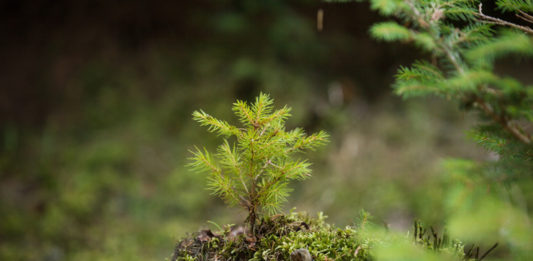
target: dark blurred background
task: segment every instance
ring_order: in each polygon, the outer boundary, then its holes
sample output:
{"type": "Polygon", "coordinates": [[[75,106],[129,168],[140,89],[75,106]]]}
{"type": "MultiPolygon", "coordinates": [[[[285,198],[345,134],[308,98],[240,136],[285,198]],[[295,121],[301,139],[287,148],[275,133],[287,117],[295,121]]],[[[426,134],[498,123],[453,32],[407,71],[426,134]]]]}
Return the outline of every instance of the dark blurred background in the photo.
{"type": "Polygon", "coordinates": [[[218,141],[190,119],[192,111],[200,108],[217,117],[232,120],[231,103],[237,99],[251,100],[261,91],[271,94],[279,107],[286,104],[294,109],[289,126],[302,126],[309,132],[324,129],[332,135],[332,141],[326,149],[310,155],[315,173],[311,179],[294,185],[295,191],[286,207],[311,213],[322,211],[337,225],[352,224],[361,209],[369,211],[377,222],[396,229],[407,229],[415,217],[437,225],[445,219],[441,209],[443,191],[438,186],[440,160],[450,157],[480,159],[491,157],[468,141],[464,131],[471,125],[470,116],[441,100],[428,98],[403,101],[392,94],[390,86],[397,68],[421,56],[419,51],[408,46],[384,44],[369,38],[369,26],[381,19],[366,3],[325,3],[302,0],[285,1],[207,0],[188,1],[15,0],[0,2],[0,185],[0,260],[160,260],[169,256],[176,241],[187,233],[210,225],[207,220],[222,224],[242,222],[245,216],[239,209],[226,207],[206,190],[204,176],[193,174],[184,167],[189,150],[194,144],[213,148],[218,141]],[[323,31],[317,31],[316,18],[319,8],[324,12],[323,31]]]}

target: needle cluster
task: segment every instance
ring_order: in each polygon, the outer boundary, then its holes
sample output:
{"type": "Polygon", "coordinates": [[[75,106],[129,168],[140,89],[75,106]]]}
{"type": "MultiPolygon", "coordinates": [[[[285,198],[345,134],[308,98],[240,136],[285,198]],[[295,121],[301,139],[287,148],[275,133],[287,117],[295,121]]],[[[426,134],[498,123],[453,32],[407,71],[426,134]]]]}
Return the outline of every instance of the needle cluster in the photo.
{"type": "Polygon", "coordinates": [[[291,108],[285,106],[274,111],[274,102],[268,95],[261,93],[252,104],[238,100],[233,105],[233,110],[242,126],[234,126],[225,121],[217,119],[201,110],[193,112],[193,119],[207,128],[209,132],[215,133],[222,138],[222,143],[214,154],[207,150],[196,148],[191,151],[192,155],[189,165],[192,170],[208,174],[208,189],[231,205],[240,205],[248,211],[247,222],[250,226],[253,234],[258,213],[265,211],[271,215],[279,210],[282,203],[286,201],[290,191],[289,184],[290,180],[302,180],[311,176],[310,163],[305,159],[295,157],[295,155],[307,150],[314,150],[328,142],[328,135],[322,131],[308,136],[300,127],[289,131],[285,127],[285,122],[291,115],[291,108]]]}

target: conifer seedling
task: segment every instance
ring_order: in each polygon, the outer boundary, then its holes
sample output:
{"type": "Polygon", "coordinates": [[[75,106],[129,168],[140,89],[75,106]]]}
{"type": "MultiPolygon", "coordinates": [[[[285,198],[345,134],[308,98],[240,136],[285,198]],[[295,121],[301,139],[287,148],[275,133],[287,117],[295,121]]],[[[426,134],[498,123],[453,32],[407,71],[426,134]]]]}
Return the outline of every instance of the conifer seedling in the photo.
{"type": "Polygon", "coordinates": [[[274,111],[273,100],[266,94],[261,93],[252,104],[238,100],[233,105],[233,110],[241,125],[240,127],[234,126],[225,121],[217,119],[201,110],[193,112],[193,119],[202,126],[206,126],[209,132],[215,133],[222,138],[222,143],[214,154],[207,150],[196,147],[191,151],[192,155],[188,166],[194,171],[208,174],[208,189],[221,198],[230,205],[238,205],[246,209],[248,216],[245,222],[249,227],[251,233],[255,236],[255,226],[259,214],[264,213],[272,214],[279,211],[282,203],[286,201],[291,190],[288,186],[291,180],[302,180],[310,177],[311,169],[308,160],[295,157],[299,153],[308,150],[314,150],[328,142],[328,136],[323,130],[308,136],[300,127],[289,131],[285,129],[285,122],[291,115],[291,108],[286,106],[274,111]]]}

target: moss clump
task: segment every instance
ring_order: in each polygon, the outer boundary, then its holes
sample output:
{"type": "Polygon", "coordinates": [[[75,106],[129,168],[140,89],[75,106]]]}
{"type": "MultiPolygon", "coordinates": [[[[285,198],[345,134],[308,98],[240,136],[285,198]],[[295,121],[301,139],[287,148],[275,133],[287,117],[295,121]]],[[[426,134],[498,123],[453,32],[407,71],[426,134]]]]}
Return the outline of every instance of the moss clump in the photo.
{"type": "Polygon", "coordinates": [[[209,230],[204,230],[184,239],[177,244],[172,260],[290,260],[290,255],[294,250],[303,248],[308,249],[314,260],[369,260],[370,240],[364,240],[359,236],[355,227],[337,228],[325,223],[325,217],[320,213],[316,219],[301,213],[292,213],[288,215],[278,215],[262,219],[257,228],[257,239],[245,233],[241,227],[227,227],[222,231],[215,233],[209,230]]]}
{"type": "Polygon", "coordinates": [[[291,213],[287,215],[277,215],[261,219],[256,228],[256,238],[242,226],[227,226],[219,231],[203,230],[184,239],[178,243],[173,254],[172,261],[185,260],[291,260],[291,254],[302,249],[308,250],[313,260],[397,260],[403,258],[407,260],[482,260],[496,248],[497,244],[482,251],[479,246],[473,245],[466,251],[462,242],[450,238],[444,233],[439,233],[431,227],[425,227],[419,221],[415,221],[413,231],[406,234],[396,233],[377,227],[368,221],[368,214],[363,211],[356,226],[348,226],[343,229],[335,227],[325,222],[326,217],[320,212],[316,218],[309,217],[306,213],[291,213]]]}

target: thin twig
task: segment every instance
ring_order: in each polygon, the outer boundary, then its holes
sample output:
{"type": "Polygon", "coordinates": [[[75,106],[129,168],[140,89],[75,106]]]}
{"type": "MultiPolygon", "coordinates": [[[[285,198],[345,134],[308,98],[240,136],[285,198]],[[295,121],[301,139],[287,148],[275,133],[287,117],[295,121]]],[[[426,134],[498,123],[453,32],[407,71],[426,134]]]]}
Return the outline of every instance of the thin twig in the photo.
{"type": "Polygon", "coordinates": [[[267,163],[268,164],[275,167],[279,169],[281,169],[283,168],[271,162],[271,160],[268,160],[267,163]]]}
{"type": "Polygon", "coordinates": [[[531,23],[533,23],[533,16],[521,10],[518,10],[518,11],[522,16],[526,18],[525,20],[531,23]]]}
{"type": "Polygon", "coordinates": [[[476,97],[476,102],[486,114],[492,118],[493,120],[501,125],[509,132],[515,137],[522,142],[526,144],[530,144],[531,143],[531,139],[527,136],[525,135],[508,121],[506,118],[496,114],[493,108],[482,99],[480,97],[476,97]]]}
{"type": "Polygon", "coordinates": [[[533,23],[533,20],[530,19],[520,14],[515,14],[516,16],[517,17],[521,19],[526,22],[533,23]]]}
{"type": "Polygon", "coordinates": [[[482,3],[480,3],[479,6],[479,11],[478,15],[482,18],[487,20],[483,22],[485,22],[500,25],[513,27],[521,30],[530,34],[533,34],[533,30],[529,27],[518,25],[501,19],[493,17],[483,14],[482,9],[482,3]]]}
{"type": "Polygon", "coordinates": [[[429,23],[425,21],[424,17],[415,6],[413,2],[414,1],[408,0],[406,2],[411,8],[411,9],[414,13],[417,18],[417,22],[424,28],[428,28],[429,27],[429,23]]]}
{"type": "Polygon", "coordinates": [[[498,246],[498,243],[495,243],[492,247],[483,254],[479,259],[479,260],[483,260],[488,254],[498,246]]]}

